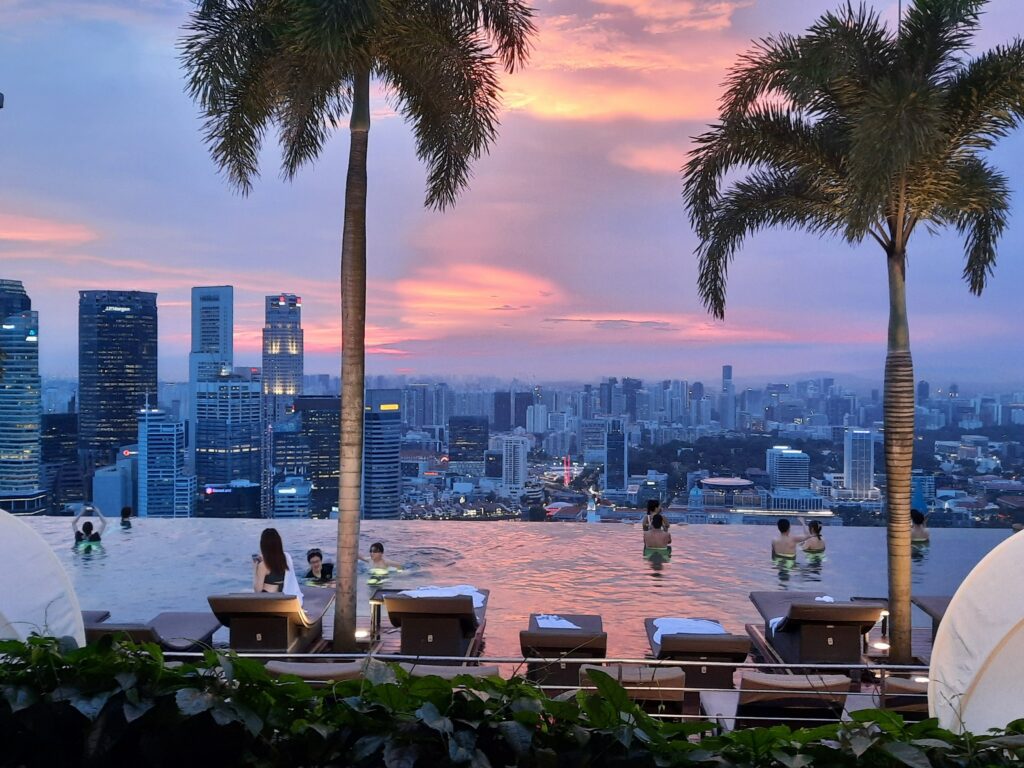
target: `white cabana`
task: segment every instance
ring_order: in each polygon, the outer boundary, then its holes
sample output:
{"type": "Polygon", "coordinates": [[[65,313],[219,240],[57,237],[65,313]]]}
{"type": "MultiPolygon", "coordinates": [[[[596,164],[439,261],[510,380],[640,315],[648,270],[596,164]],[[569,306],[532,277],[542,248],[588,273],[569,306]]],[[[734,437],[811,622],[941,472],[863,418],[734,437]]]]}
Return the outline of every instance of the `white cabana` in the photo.
{"type": "Polygon", "coordinates": [[[71,582],[59,559],[44,539],[28,525],[5,511],[0,510],[0,562],[4,562],[4,578],[0,598],[0,638],[25,640],[33,632],[57,637],[70,636],[81,646],[85,641],[83,620],[78,600],[71,582]]]}
{"type": "Polygon", "coordinates": [[[942,727],[958,732],[967,731],[980,734],[991,728],[1002,728],[1015,719],[1024,717],[1024,614],[1024,535],[1014,535],[995,548],[975,566],[954,595],[943,617],[933,646],[928,694],[930,715],[938,718],[942,727]]]}

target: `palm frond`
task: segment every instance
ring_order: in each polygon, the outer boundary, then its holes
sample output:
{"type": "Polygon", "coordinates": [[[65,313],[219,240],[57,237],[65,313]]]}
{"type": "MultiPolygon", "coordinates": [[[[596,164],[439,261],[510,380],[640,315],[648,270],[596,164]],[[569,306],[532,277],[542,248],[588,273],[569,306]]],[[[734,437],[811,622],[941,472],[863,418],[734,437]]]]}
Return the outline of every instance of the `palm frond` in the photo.
{"type": "Polygon", "coordinates": [[[997,46],[969,63],[951,77],[947,87],[947,108],[952,124],[951,139],[954,144],[985,150],[991,149],[997,140],[1005,136],[1024,121],[1024,41],[1018,39],[1006,46],[997,46]]]}
{"type": "Polygon", "coordinates": [[[706,224],[706,233],[697,249],[699,265],[698,292],[707,310],[718,319],[724,318],[728,270],[729,264],[742,243],[748,236],[768,227],[779,226],[802,229],[817,233],[842,232],[845,226],[842,213],[835,201],[798,173],[786,174],[768,171],[757,171],[736,183],[719,199],[713,216],[706,224]]]}
{"type": "Polygon", "coordinates": [[[259,175],[258,157],[267,125],[275,109],[272,80],[268,76],[279,53],[279,43],[272,31],[277,24],[272,3],[261,0],[203,0],[185,27],[185,34],[179,46],[181,59],[187,74],[187,91],[199,103],[203,116],[203,133],[216,165],[227,174],[230,183],[246,195],[251,188],[252,180],[259,175]]]}
{"type": "Polygon", "coordinates": [[[912,69],[924,79],[936,84],[950,75],[960,66],[960,55],[967,50],[978,27],[981,8],[988,0],[913,0],[901,22],[899,45],[906,67],[912,69]]]}
{"type": "Polygon", "coordinates": [[[451,21],[446,25],[437,25],[436,20],[408,13],[388,28],[379,48],[387,55],[380,62],[379,74],[390,86],[403,113],[412,124],[416,139],[418,157],[428,166],[426,205],[443,209],[453,204],[459,191],[468,184],[471,174],[471,162],[482,155],[496,136],[500,103],[500,89],[491,52],[486,40],[477,34],[471,25],[451,21]]]}
{"type": "Polygon", "coordinates": [[[532,39],[536,32],[533,7],[519,0],[448,0],[456,11],[452,15],[485,32],[493,42],[495,55],[500,60],[507,71],[511,72],[525,64],[531,52],[532,39]]]}

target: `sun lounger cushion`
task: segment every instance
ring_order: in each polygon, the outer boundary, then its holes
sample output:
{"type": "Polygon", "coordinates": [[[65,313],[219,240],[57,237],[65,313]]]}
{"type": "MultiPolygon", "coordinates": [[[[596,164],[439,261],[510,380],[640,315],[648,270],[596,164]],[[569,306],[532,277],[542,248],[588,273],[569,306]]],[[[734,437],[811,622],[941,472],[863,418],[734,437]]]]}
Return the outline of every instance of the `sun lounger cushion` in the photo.
{"type": "Polygon", "coordinates": [[[715,635],[726,634],[726,631],[719,622],[707,619],[693,618],[660,617],[653,620],[655,631],[652,642],[660,643],[665,635],[686,634],[715,635]]]}
{"type": "Polygon", "coordinates": [[[147,623],[99,623],[86,625],[86,643],[93,643],[106,636],[125,635],[135,643],[156,643],[166,651],[189,652],[211,647],[213,634],[222,625],[211,612],[163,612],[147,623]]]}
{"type": "Polygon", "coordinates": [[[360,660],[351,662],[297,662],[271,661],[266,664],[265,668],[268,673],[273,676],[292,675],[306,680],[335,682],[359,679],[364,675],[365,661],[360,660]]]}
{"type": "Polygon", "coordinates": [[[500,669],[497,665],[479,666],[445,665],[415,664],[402,662],[398,665],[406,670],[412,677],[425,677],[434,676],[449,680],[464,675],[480,678],[487,677],[500,677],[500,669]]]}
{"type": "Polygon", "coordinates": [[[739,703],[743,705],[759,702],[769,702],[781,699],[794,699],[803,698],[805,693],[808,701],[813,699],[841,703],[845,700],[851,686],[851,679],[844,675],[784,675],[745,671],[741,674],[739,703]]]}
{"type": "Polygon", "coordinates": [[[915,680],[888,675],[883,681],[880,698],[880,707],[907,714],[928,715],[928,683],[915,681],[915,680]]]}

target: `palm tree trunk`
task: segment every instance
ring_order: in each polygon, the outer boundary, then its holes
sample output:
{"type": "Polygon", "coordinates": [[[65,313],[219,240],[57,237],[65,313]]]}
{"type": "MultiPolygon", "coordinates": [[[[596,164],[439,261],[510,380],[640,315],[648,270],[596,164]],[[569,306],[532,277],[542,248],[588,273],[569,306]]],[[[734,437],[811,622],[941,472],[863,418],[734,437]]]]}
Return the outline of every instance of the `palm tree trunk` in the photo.
{"type": "Polygon", "coordinates": [[[887,535],[889,604],[890,660],[895,663],[908,663],[911,659],[911,604],[910,487],[914,440],[914,378],[909,339],[909,328],[906,309],[906,254],[902,251],[888,253],[889,311],[888,342],[884,389],[884,440],[887,487],[888,530],[887,535]]]}
{"type": "Polygon", "coordinates": [[[357,571],[361,502],[363,443],[365,359],[364,343],[366,315],[366,219],[368,134],[370,125],[369,96],[370,69],[362,66],[355,76],[350,124],[350,150],[346,183],[343,239],[341,262],[342,347],[340,437],[337,597],[335,611],[333,644],[335,652],[350,652],[355,650],[357,571]]]}

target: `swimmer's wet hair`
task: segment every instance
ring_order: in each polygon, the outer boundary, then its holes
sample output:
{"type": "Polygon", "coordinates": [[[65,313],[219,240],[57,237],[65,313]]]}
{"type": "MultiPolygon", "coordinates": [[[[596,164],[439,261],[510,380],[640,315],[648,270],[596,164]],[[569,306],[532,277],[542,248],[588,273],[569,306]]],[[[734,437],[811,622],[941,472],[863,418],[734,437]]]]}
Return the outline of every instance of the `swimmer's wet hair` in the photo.
{"type": "Polygon", "coordinates": [[[370,545],[370,552],[374,552],[376,551],[382,554],[384,553],[384,544],[380,542],[376,542],[370,545]]]}
{"type": "Polygon", "coordinates": [[[314,557],[319,557],[323,559],[322,551],[318,548],[312,548],[306,552],[307,563],[314,557]]]}

